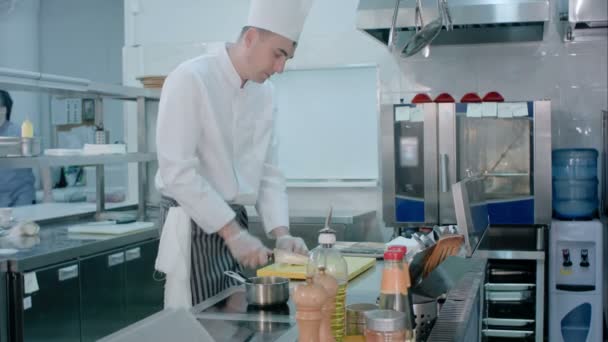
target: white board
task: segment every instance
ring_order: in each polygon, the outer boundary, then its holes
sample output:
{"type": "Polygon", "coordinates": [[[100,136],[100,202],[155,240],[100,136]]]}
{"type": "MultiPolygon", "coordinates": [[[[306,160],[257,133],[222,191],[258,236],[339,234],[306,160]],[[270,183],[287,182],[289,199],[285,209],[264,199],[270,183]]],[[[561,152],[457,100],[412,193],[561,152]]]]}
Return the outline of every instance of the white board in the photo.
{"type": "Polygon", "coordinates": [[[273,77],[278,114],[278,135],[280,140],[279,157],[279,164],[288,179],[318,180],[335,179],[378,179],[378,128],[377,67],[369,67],[351,67],[327,69],[297,70],[286,71],[282,74],[273,77]]]}

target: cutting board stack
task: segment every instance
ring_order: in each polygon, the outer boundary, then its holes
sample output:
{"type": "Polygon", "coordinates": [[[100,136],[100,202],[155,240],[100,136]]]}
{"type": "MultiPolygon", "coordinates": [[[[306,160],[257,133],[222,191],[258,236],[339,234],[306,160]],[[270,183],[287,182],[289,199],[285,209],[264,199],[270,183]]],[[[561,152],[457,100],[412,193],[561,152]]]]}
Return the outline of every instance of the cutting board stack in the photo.
{"type": "Polygon", "coordinates": [[[161,89],[164,83],[166,76],[144,76],[146,77],[141,77],[137,79],[143,84],[144,88],[161,89]]]}
{"type": "MultiPolygon", "coordinates": [[[[288,264],[274,263],[272,264],[257,270],[257,276],[276,276],[299,280],[306,280],[306,265],[294,265],[288,264]]],[[[374,266],[376,262],[376,258],[358,257],[345,257],[347,264],[348,278],[351,280],[368,269],[374,266]]]]}

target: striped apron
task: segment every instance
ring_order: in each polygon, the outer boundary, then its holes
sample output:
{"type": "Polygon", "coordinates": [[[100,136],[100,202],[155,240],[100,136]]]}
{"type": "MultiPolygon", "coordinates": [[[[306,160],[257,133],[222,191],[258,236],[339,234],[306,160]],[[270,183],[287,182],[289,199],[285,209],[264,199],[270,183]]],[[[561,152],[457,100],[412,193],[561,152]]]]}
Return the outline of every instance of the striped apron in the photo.
{"type": "MultiPolygon", "coordinates": [[[[233,279],[224,275],[224,271],[230,270],[235,271],[242,271],[241,265],[234,259],[224,241],[218,234],[207,234],[193,221],[191,221],[191,277],[190,281],[192,296],[192,304],[193,306],[232,286],[239,284],[233,279]]],[[[176,201],[168,197],[162,196],[160,203],[160,227],[161,231],[170,208],[180,206],[176,201]]],[[[229,205],[236,213],[235,219],[242,228],[248,229],[248,220],[246,209],[241,205],[229,205]]]]}

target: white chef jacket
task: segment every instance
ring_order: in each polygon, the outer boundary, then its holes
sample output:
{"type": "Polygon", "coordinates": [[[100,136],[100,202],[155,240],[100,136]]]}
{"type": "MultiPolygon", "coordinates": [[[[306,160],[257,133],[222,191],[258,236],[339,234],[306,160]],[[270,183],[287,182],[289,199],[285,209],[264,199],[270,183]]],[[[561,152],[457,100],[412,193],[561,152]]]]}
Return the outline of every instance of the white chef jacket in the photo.
{"type": "Polygon", "coordinates": [[[155,180],[157,189],[164,195],[175,199],[190,217],[207,233],[216,232],[236,216],[227,203],[246,205],[255,205],[267,233],[279,226],[288,227],[288,209],[284,175],[277,167],[278,143],[274,130],[275,114],[272,98],[272,86],[268,81],[262,84],[249,81],[241,88],[242,82],[224,47],[211,54],[200,56],[182,63],[166,78],[161,95],[157,122],[156,141],[159,167],[155,180]]]}

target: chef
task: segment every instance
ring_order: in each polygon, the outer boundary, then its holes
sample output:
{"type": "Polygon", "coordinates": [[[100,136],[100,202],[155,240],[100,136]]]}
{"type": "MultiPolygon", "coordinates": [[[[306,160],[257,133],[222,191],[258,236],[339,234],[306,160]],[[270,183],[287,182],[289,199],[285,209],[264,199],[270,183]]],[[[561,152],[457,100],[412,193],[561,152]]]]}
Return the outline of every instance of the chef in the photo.
{"type": "Polygon", "coordinates": [[[174,305],[167,305],[168,291],[178,295],[189,292],[174,289],[175,279],[185,279],[184,274],[189,274],[190,304],[194,305],[233,285],[233,281],[222,273],[227,270],[241,270],[242,266],[254,268],[267,263],[271,251],[247,231],[248,221],[245,205],[254,205],[270,238],[276,239],[276,248],[304,254],[308,251],[303,239],[289,234],[288,206],[284,176],[277,166],[277,133],[274,128],[276,111],[274,105],[272,86],[268,80],[273,74],[283,72],[287,60],[293,58],[303,25],[311,5],[311,0],[252,0],[246,25],[235,43],[227,43],[217,51],[184,62],[168,75],[163,86],[159,107],[156,136],[159,166],[155,181],[156,186],[161,193],[161,218],[162,232],[156,268],[166,273],[165,296],[165,307],[174,305]],[[188,226],[187,234],[178,232],[183,229],[184,223],[188,226]],[[186,256],[184,262],[174,261],[180,256],[186,256]]]}

